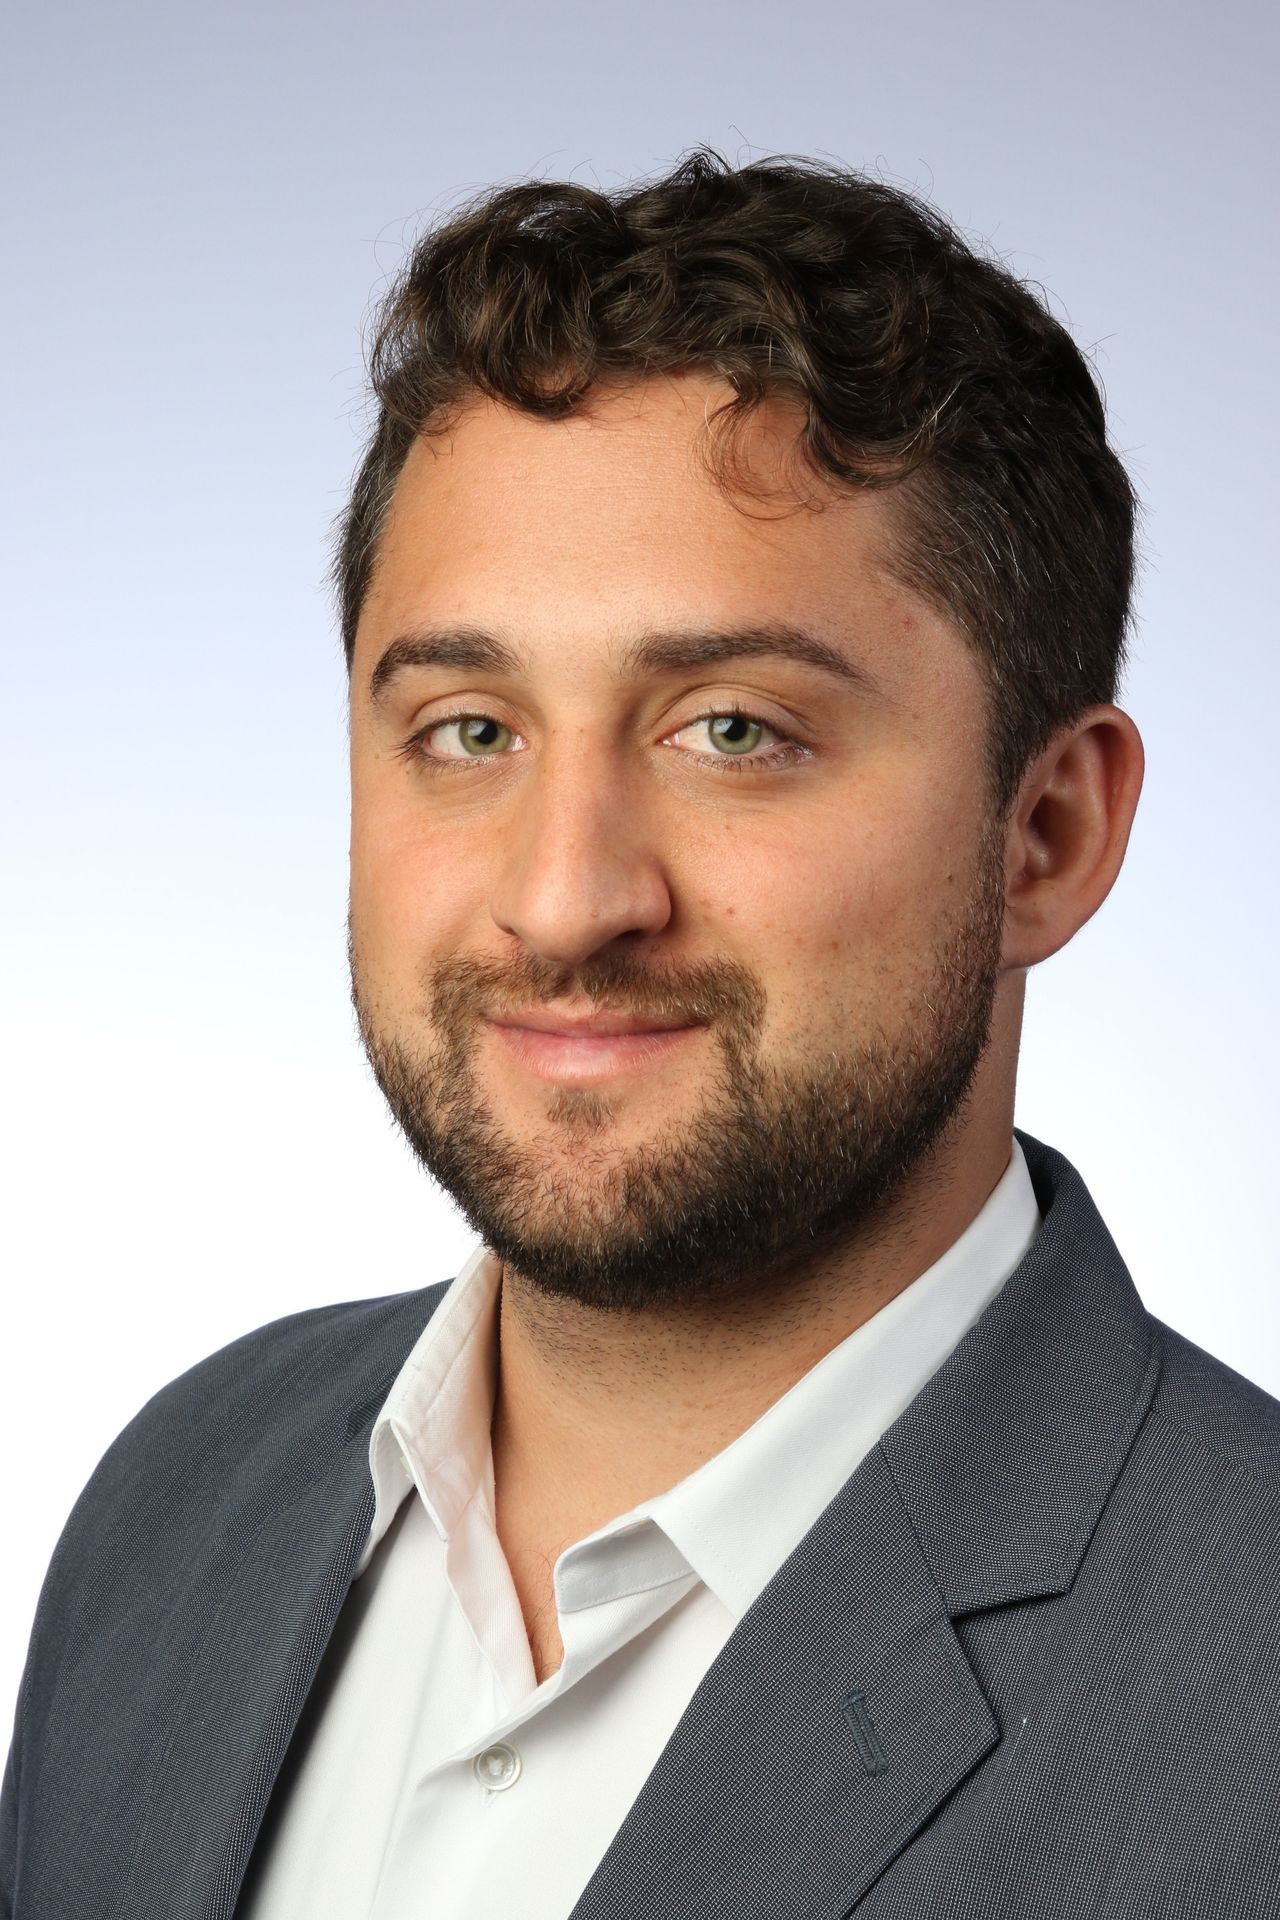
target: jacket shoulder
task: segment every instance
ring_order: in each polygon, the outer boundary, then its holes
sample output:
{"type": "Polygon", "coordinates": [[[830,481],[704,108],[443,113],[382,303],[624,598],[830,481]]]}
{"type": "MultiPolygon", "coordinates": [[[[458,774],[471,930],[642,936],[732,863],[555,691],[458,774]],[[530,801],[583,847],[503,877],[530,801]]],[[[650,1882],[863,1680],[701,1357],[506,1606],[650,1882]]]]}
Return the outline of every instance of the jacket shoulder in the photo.
{"type": "Polygon", "coordinates": [[[14,1736],[0,1799],[0,1916],[5,1913],[23,1828],[49,1832],[44,1806],[90,1776],[125,1837],[155,1701],[173,1702],[231,1585],[254,1559],[264,1528],[279,1528],[321,1488],[332,1490],[332,1506],[352,1513],[372,1417],[449,1283],[420,1291],[314,1308],[254,1328],[187,1369],[148,1399],[106,1450],[64,1524],[40,1593],[15,1714],[14,1736]],[[99,1744],[85,1760],[84,1727],[110,1727],[122,1753],[132,1740],[134,1757],[113,1783],[99,1744]]]}
{"type": "Polygon", "coordinates": [[[1152,1416],[1242,1469],[1275,1493],[1280,1493],[1280,1400],[1184,1335],[1152,1316],[1162,1351],[1161,1374],[1151,1408],[1152,1416]]]}
{"type": "Polygon", "coordinates": [[[244,1438],[279,1411],[296,1420],[315,1391],[331,1405],[366,1382],[369,1360],[383,1365],[398,1350],[406,1329],[424,1325],[449,1282],[425,1289],[297,1311],[253,1328],[195,1363],[154,1393],[121,1432],[106,1457],[119,1448],[142,1441],[178,1422],[244,1438]]]}
{"type": "Polygon", "coordinates": [[[117,1582],[129,1568],[183,1565],[199,1536],[257,1525],[271,1501],[306,1483],[352,1441],[366,1412],[370,1421],[449,1282],[419,1291],[326,1306],[287,1315],[247,1332],[185,1370],[148,1399],[108,1447],[68,1515],[46,1574],[32,1631],[32,1656],[48,1632],[60,1632],[99,1583],[117,1582]]]}
{"type": "Polygon", "coordinates": [[[447,1287],[445,1282],[421,1290],[324,1306],[290,1314],[256,1327],[210,1354],[161,1387],[140,1409],[108,1448],[86,1491],[145,1460],[148,1475],[164,1474],[165,1463],[176,1455],[186,1476],[203,1458],[221,1480],[231,1462],[242,1463],[262,1447],[270,1450],[277,1429],[289,1445],[315,1428],[328,1429],[336,1418],[343,1422],[380,1388],[386,1391],[447,1287]]]}

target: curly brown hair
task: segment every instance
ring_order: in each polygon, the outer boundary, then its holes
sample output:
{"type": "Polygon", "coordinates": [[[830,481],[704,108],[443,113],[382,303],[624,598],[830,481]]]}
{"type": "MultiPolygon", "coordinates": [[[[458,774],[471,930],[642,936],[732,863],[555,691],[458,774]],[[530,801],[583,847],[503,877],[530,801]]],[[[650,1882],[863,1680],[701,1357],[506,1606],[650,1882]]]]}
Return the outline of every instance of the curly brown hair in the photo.
{"type": "Polygon", "coordinates": [[[826,162],[782,155],[738,167],[699,147],[662,178],[606,193],[566,182],[529,182],[493,189],[420,239],[379,311],[368,370],[378,418],[336,532],[333,573],[348,664],[394,484],[416,435],[440,431],[476,393],[552,420],[575,412],[601,384],[661,372],[701,371],[722,377],[733,394],[711,418],[707,463],[725,488],[748,484],[734,463],[735,429],[764,396],[789,397],[804,414],[797,449],[827,489],[894,488],[892,571],[954,620],[978,656],[989,693],[988,767],[994,805],[1006,811],[1033,756],[1091,703],[1114,701],[1124,656],[1134,569],[1135,491],[1107,439],[1103,401],[1088,362],[1036,293],[997,262],[979,255],[939,213],[913,194],[826,162]]]}

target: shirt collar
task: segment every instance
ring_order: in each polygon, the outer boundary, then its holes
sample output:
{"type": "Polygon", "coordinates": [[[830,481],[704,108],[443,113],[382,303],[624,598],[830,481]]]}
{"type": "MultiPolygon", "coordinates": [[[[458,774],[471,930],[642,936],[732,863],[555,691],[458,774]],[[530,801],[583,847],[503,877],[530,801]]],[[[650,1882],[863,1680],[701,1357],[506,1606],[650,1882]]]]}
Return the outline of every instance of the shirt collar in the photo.
{"type": "Polygon", "coordinates": [[[415,1487],[440,1535],[447,1540],[476,1490],[492,1470],[490,1433],[496,1386],[497,1334],[496,1306],[502,1268],[498,1257],[482,1244],[477,1247],[446,1291],[400,1371],[374,1423],[369,1442],[369,1465],[375,1491],[375,1514],[355,1578],[364,1572],[403,1498],[415,1487]]]}
{"type": "MultiPolygon", "coordinates": [[[[745,1611],[870,1449],[956,1345],[1024,1256],[1041,1222],[1023,1151],[1015,1137],[1008,1167],[977,1216],[936,1262],[823,1358],[731,1444],[671,1489],[618,1517],[562,1555],[556,1591],[570,1605],[579,1584],[594,1600],[600,1569],[591,1570],[594,1543],[609,1547],[612,1584],[638,1573],[644,1586],[669,1581],[685,1566],[694,1571],[736,1620],[745,1611]]],[[[491,1472],[490,1432],[496,1384],[497,1302],[502,1263],[481,1244],[462,1268],[407,1359],[374,1423],[369,1446],[376,1501],[374,1521],[355,1577],[365,1570],[401,1501],[414,1486],[439,1533],[446,1541],[469,1501],[491,1472]]]]}
{"type": "Polygon", "coordinates": [[[736,1620],[741,1617],[869,1451],[952,1351],[1025,1255],[1042,1222],[1022,1148],[1014,1138],[1009,1165],[978,1215],[937,1261],[822,1358],[733,1442],[670,1490],[645,1503],[645,1509],[736,1620]]]}

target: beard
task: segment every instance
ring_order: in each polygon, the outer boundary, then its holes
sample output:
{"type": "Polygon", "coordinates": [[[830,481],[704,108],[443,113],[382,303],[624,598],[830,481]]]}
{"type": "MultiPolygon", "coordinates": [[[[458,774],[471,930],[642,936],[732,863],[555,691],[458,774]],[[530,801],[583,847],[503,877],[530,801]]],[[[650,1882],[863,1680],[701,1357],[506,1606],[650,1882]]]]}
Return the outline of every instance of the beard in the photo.
{"type": "Polygon", "coordinates": [[[1000,971],[1004,909],[1003,835],[993,821],[983,836],[968,894],[944,927],[889,1036],[881,1026],[851,1039],[837,1028],[818,1057],[778,1064],[761,1055],[766,995],[748,968],[725,960],[657,974],[617,951],[568,967],[531,954],[509,965],[451,956],[429,970],[423,989],[432,1043],[421,1048],[381,1021],[364,973],[353,915],[350,942],[352,995],[364,1048],[379,1086],[415,1155],[504,1264],[541,1291],[600,1310],[628,1313],[701,1306],[779,1288],[852,1243],[871,1240],[910,1176],[962,1112],[988,1041],[1000,971]],[[547,1101],[548,1132],[530,1141],[514,1139],[487,1105],[474,1061],[485,1014],[567,997],[672,1023],[703,1021],[719,1046],[715,1070],[698,1111],[665,1136],[625,1150],[607,1141],[614,1104],[600,1089],[562,1088],[547,1101]]]}

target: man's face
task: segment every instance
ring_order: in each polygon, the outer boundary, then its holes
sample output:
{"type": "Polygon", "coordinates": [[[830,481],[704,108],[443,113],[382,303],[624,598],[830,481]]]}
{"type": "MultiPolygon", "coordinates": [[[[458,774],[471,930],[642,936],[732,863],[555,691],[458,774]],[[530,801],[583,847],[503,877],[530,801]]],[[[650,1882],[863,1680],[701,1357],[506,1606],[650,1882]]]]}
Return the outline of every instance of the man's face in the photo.
{"type": "MultiPolygon", "coordinates": [[[[912,1171],[958,1120],[988,1035],[1002,952],[1003,837],[990,815],[983,765],[986,707],[978,666],[957,631],[883,571],[889,524],[883,498],[826,499],[821,511],[750,508],[716,488],[697,455],[705,415],[725,394],[717,381],[689,376],[630,382],[573,419],[549,424],[489,402],[473,402],[446,437],[414,446],[399,481],[357,637],[352,686],[352,979],[363,1038],[380,1085],[418,1155],[507,1264],[544,1289],[603,1307],[639,1309],[781,1285],[787,1275],[871,1232],[912,1171]],[[605,1013],[638,1017],[657,1032],[645,1038],[546,1033],[605,1013]]],[[[756,474],[779,473],[796,428],[782,406],[754,415],[745,451],[756,474]]]]}

